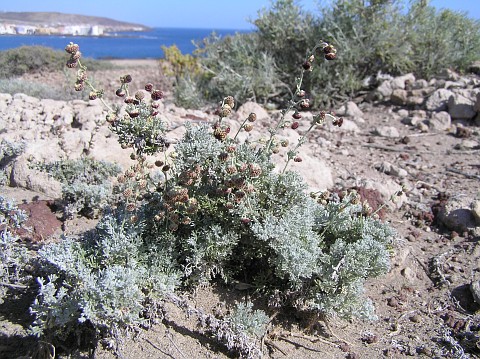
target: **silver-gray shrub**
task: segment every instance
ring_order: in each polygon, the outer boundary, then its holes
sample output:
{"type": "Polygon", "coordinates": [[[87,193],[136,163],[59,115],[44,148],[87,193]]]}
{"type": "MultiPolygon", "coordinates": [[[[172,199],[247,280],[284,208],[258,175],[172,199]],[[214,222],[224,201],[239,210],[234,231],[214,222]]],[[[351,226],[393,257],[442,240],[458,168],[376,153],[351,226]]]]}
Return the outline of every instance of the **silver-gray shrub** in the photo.
{"type": "Polygon", "coordinates": [[[350,99],[361,89],[366,78],[374,79],[379,72],[397,75],[413,72],[417,77],[430,79],[446,68],[453,68],[460,71],[466,71],[471,63],[480,58],[480,22],[462,13],[446,10],[437,10],[426,1],[418,0],[407,2],[400,0],[365,1],[361,0],[335,0],[319,6],[316,12],[305,11],[293,0],[276,0],[269,7],[259,12],[257,18],[252,21],[256,31],[248,34],[238,34],[232,37],[220,38],[211,37],[198,45],[199,49],[197,59],[205,73],[192,77],[202,97],[212,99],[227,93],[235,94],[241,103],[250,98],[260,102],[272,101],[277,102],[290,97],[287,84],[294,83],[297,74],[295,70],[302,62],[306,49],[320,38],[338,47],[342,53],[336,60],[323,65],[304,82],[304,89],[311,95],[315,106],[328,106],[350,99]]]}
{"type": "Polygon", "coordinates": [[[143,227],[141,223],[132,224],[121,209],[114,214],[108,214],[103,217],[94,231],[88,232],[78,239],[64,238],[61,242],[44,246],[39,252],[39,258],[49,274],[46,278],[38,278],[39,293],[30,310],[36,318],[31,330],[37,336],[45,335],[58,338],[65,338],[86,323],[93,326],[98,334],[116,336],[116,331],[141,326],[148,326],[152,318],[146,314],[146,303],[154,303],[166,293],[172,292],[177,285],[178,281],[176,272],[172,265],[172,259],[165,255],[153,255],[162,249],[156,244],[149,245],[142,240],[141,235],[143,227]]]}
{"type": "Polygon", "coordinates": [[[65,159],[49,163],[40,163],[36,165],[38,169],[48,173],[51,176],[62,183],[62,197],[65,216],[70,217],[77,214],[82,214],[89,217],[97,216],[99,211],[113,199],[111,178],[120,172],[120,168],[117,164],[104,161],[100,161],[86,157],[82,157],[78,159],[65,159]]]}
{"type": "Polygon", "coordinates": [[[0,195],[0,303],[2,303],[4,298],[7,293],[9,288],[13,288],[19,283],[27,278],[21,274],[28,259],[28,252],[25,246],[20,243],[20,238],[14,231],[24,227],[24,224],[27,219],[27,215],[24,211],[20,210],[12,199],[0,195]]]}
{"type": "MultiPolygon", "coordinates": [[[[297,144],[289,145],[287,164],[276,169],[274,158],[280,145],[287,145],[277,138],[279,129],[292,125],[290,118],[306,103],[301,80],[308,75],[316,53],[335,55],[335,48],[321,41],[308,53],[290,100],[278,121],[268,130],[270,137],[265,141],[241,142],[225,120],[235,106],[235,99],[230,96],[224,98],[218,111],[219,117],[213,124],[186,124],[184,134],[170,154],[163,153],[170,144],[155,111],[138,111],[146,107],[158,108],[159,92],[148,85],[153,101],[139,95],[131,104],[130,113],[120,118],[109,114],[108,121],[124,147],[132,149],[136,163],[117,177],[121,196],[104,215],[94,231],[44,247],[38,254],[48,275],[39,278],[40,292],[32,308],[36,319],[31,331],[44,337],[68,335],[88,326],[98,335],[116,336],[119,329],[130,329],[146,325],[162,314],[155,311],[166,301],[173,303],[189,314],[194,313],[202,323],[230,348],[235,348],[247,357],[259,351],[249,336],[258,336],[265,331],[266,315],[242,306],[230,318],[220,319],[192,307],[173,291],[181,289],[192,290],[210,280],[225,284],[241,282],[254,290],[255,299],[269,301],[270,309],[277,311],[288,308],[320,314],[374,318],[373,307],[363,295],[363,281],[387,272],[389,268],[389,254],[394,234],[390,227],[372,216],[354,192],[343,196],[310,194],[302,177],[287,167],[297,161],[297,144]]],[[[328,121],[340,127],[341,121],[333,115],[321,112],[311,120],[308,132],[328,121]]],[[[239,131],[247,130],[246,125],[253,126],[256,116],[249,114],[239,131]]],[[[67,50],[74,61],[78,45],[68,44],[67,50]]],[[[129,92],[126,75],[118,92],[129,92]]]]}

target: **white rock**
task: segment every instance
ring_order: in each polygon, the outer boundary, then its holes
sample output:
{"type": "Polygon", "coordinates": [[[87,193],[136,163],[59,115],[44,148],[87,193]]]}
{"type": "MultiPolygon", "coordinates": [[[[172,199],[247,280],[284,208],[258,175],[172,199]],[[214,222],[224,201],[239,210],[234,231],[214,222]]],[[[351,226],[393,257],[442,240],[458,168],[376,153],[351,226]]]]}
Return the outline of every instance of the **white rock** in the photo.
{"type": "Polygon", "coordinates": [[[381,83],[376,90],[376,92],[379,96],[380,94],[380,99],[388,99],[391,95],[393,91],[390,81],[385,81],[381,83]]]}
{"type": "Polygon", "coordinates": [[[260,105],[254,102],[246,102],[238,108],[235,114],[234,118],[235,118],[242,121],[248,117],[250,113],[255,113],[257,117],[257,120],[261,121],[264,120],[268,120],[270,117],[267,111],[260,105]]]}
{"type": "Polygon", "coordinates": [[[379,136],[384,137],[392,138],[396,138],[400,137],[400,135],[396,127],[390,126],[378,126],[377,128],[376,126],[373,132],[373,133],[379,136]]]}
{"type": "Polygon", "coordinates": [[[434,112],[428,122],[430,128],[434,130],[443,131],[448,130],[451,126],[451,118],[448,112],[444,111],[439,111],[441,112],[434,112]]]}
{"type": "Polygon", "coordinates": [[[476,224],[474,216],[471,210],[471,200],[468,196],[458,195],[448,199],[445,204],[440,210],[438,214],[438,218],[445,226],[451,230],[454,230],[461,233],[471,228],[474,228],[476,224]]]}
{"type": "Polygon", "coordinates": [[[425,106],[427,110],[432,111],[443,111],[447,109],[448,105],[448,101],[451,96],[453,96],[453,92],[446,89],[438,89],[429,96],[426,102],[425,106]]]}
{"type": "Polygon", "coordinates": [[[402,178],[407,176],[408,172],[405,170],[386,161],[385,161],[380,164],[380,165],[376,166],[377,170],[378,170],[383,173],[396,177],[398,177],[402,178]]]}
{"type": "Polygon", "coordinates": [[[341,106],[341,108],[336,111],[336,114],[340,116],[344,116],[353,117],[355,118],[360,117],[360,118],[364,116],[364,113],[360,110],[355,102],[351,101],[350,101],[345,104],[341,106]]]}
{"type": "Polygon", "coordinates": [[[476,222],[477,226],[480,226],[480,200],[476,200],[472,202],[471,206],[471,210],[476,222]]]}
{"type": "Polygon", "coordinates": [[[448,109],[450,116],[454,119],[464,119],[469,120],[475,117],[476,113],[474,109],[474,102],[471,98],[467,97],[469,94],[461,93],[455,93],[449,98],[448,105],[448,109]]]}
{"type": "Polygon", "coordinates": [[[61,183],[53,179],[46,173],[40,172],[31,168],[25,156],[20,156],[15,162],[12,169],[10,185],[42,193],[52,198],[61,198],[62,194],[62,187],[61,183]]]}
{"type": "Polygon", "coordinates": [[[414,83],[415,81],[415,76],[411,73],[408,74],[396,77],[391,81],[391,86],[393,90],[398,89],[405,89],[406,82],[414,83]]]}

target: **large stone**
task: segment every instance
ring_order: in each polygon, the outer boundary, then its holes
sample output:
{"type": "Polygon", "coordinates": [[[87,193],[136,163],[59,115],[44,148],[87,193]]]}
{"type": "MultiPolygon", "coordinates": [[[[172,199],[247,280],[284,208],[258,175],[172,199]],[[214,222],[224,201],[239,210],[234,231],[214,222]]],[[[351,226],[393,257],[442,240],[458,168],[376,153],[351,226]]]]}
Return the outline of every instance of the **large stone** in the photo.
{"type": "Polygon", "coordinates": [[[428,87],[428,82],[426,80],[422,79],[419,79],[414,82],[413,82],[411,86],[412,90],[423,89],[428,87]]]}
{"type": "Polygon", "coordinates": [[[446,89],[438,89],[429,96],[426,102],[425,106],[427,110],[432,111],[443,111],[447,110],[448,106],[448,102],[449,98],[453,95],[453,92],[446,89]]]}
{"type": "Polygon", "coordinates": [[[350,101],[345,104],[341,106],[341,107],[337,112],[336,110],[337,115],[342,116],[346,116],[356,118],[361,118],[365,115],[364,114],[358,107],[355,102],[351,101],[350,101]]]}
{"type": "Polygon", "coordinates": [[[438,214],[438,218],[445,226],[451,230],[457,231],[458,233],[462,233],[476,226],[475,219],[471,209],[472,206],[470,197],[465,196],[459,196],[461,195],[449,198],[439,211],[438,214]]]}
{"type": "Polygon", "coordinates": [[[92,132],[87,130],[71,130],[65,132],[61,134],[61,146],[65,152],[67,156],[72,158],[76,158],[83,154],[84,150],[88,149],[90,141],[92,137],[92,132]]]}
{"type": "Polygon", "coordinates": [[[395,177],[399,177],[402,178],[407,176],[408,175],[407,171],[386,161],[385,161],[375,167],[377,170],[381,172],[395,177]]]}
{"type": "Polygon", "coordinates": [[[100,104],[91,102],[93,103],[82,101],[75,100],[77,101],[72,101],[73,105],[74,119],[72,126],[79,128],[83,130],[87,130],[92,131],[96,126],[96,122],[102,121],[106,114],[105,108],[100,104]]]}
{"type": "Polygon", "coordinates": [[[12,97],[10,94],[4,94],[0,93],[0,111],[4,111],[9,105],[12,101],[13,98],[12,97]]]}
{"type": "Polygon", "coordinates": [[[475,61],[468,67],[468,71],[477,75],[480,75],[480,61],[478,60],[476,61],[475,61]]]}
{"type": "Polygon", "coordinates": [[[475,200],[471,205],[471,210],[476,222],[477,226],[480,226],[480,200],[475,200]]]}
{"type": "Polygon", "coordinates": [[[382,137],[392,138],[396,138],[400,137],[400,135],[396,127],[390,126],[379,126],[374,129],[373,132],[375,134],[382,137]]]}
{"type": "Polygon", "coordinates": [[[257,120],[261,121],[264,120],[268,120],[270,117],[267,111],[260,105],[254,102],[246,102],[238,108],[235,114],[234,118],[238,119],[238,120],[243,122],[249,115],[251,113],[255,113],[257,117],[257,120]]]}
{"type": "Polygon", "coordinates": [[[448,130],[451,126],[451,118],[448,112],[444,111],[439,111],[441,112],[434,112],[428,122],[429,127],[434,130],[443,131],[448,130]]]}
{"type": "Polygon", "coordinates": [[[11,186],[24,188],[33,191],[42,193],[53,199],[62,197],[62,187],[61,183],[53,179],[46,173],[33,169],[29,164],[27,158],[23,155],[16,160],[13,166],[10,181],[11,186]]]}
{"type": "Polygon", "coordinates": [[[423,104],[424,100],[425,99],[421,96],[408,96],[406,100],[406,105],[409,106],[419,106],[423,104]]]}
{"type": "Polygon", "coordinates": [[[381,83],[376,90],[376,93],[379,95],[380,99],[388,99],[391,95],[393,91],[390,81],[385,81],[381,83]]]}
{"type": "Polygon", "coordinates": [[[475,104],[474,105],[474,109],[476,112],[480,112],[480,92],[476,94],[475,104]]]}
{"type": "Polygon", "coordinates": [[[393,104],[403,106],[407,104],[408,93],[406,90],[400,89],[394,89],[390,97],[390,100],[393,104]]]}
{"type": "Polygon", "coordinates": [[[453,94],[449,99],[448,104],[448,109],[450,116],[454,119],[460,119],[469,120],[475,117],[476,113],[474,107],[475,103],[473,99],[472,100],[473,94],[466,92],[458,92],[453,94]]]}
{"type": "MultiPolygon", "coordinates": [[[[325,190],[333,187],[334,183],[331,169],[324,160],[315,153],[310,146],[301,146],[299,150],[298,157],[301,158],[301,162],[290,161],[287,169],[299,173],[305,181],[311,190],[325,190]]],[[[287,148],[282,148],[280,153],[272,156],[273,163],[275,163],[277,171],[281,171],[284,167],[287,156],[287,148]]],[[[300,136],[293,130],[287,130],[283,132],[283,136],[289,140],[291,144],[296,144],[300,136]]]]}
{"type": "Polygon", "coordinates": [[[408,74],[396,77],[391,81],[391,86],[393,90],[398,89],[405,89],[406,83],[410,83],[411,84],[415,82],[415,76],[411,73],[408,74]]]}

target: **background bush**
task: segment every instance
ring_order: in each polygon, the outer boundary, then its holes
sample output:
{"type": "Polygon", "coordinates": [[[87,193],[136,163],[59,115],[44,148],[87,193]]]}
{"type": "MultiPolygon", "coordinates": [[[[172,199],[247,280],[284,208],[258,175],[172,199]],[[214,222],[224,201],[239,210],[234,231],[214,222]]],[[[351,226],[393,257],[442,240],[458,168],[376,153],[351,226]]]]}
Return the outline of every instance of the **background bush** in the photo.
{"type": "MultiPolygon", "coordinates": [[[[289,97],[289,84],[295,83],[296,69],[300,67],[307,49],[320,40],[327,41],[340,49],[336,60],[326,63],[322,62],[315,66],[319,67],[303,85],[315,106],[327,106],[350,99],[362,86],[364,79],[370,76],[374,79],[379,72],[397,75],[413,72],[416,76],[428,79],[446,68],[464,71],[472,61],[480,58],[480,21],[468,18],[466,14],[445,10],[439,11],[428,5],[428,1],[420,0],[412,1],[409,7],[405,8],[405,2],[400,0],[335,0],[328,6],[319,6],[318,12],[312,13],[303,10],[292,0],[278,0],[268,9],[261,10],[254,22],[255,32],[220,38],[211,37],[198,44],[197,58],[203,70],[203,74],[192,77],[200,94],[206,99],[217,98],[217,93],[233,93],[240,102],[251,99],[263,102],[289,97]]],[[[179,86],[176,91],[182,92],[185,87],[179,86]]],[[[178,98],[187,97],[179,94],[178,98]]]]}
{"type": "MultiPolygon", "coordinates": [[[[63,51],[53,49],[48,47],[40,46],[23,46],[17,48],[0,51],[0,78],[6,78],[17,77],[27,73],[41,73],[55,71],[63,68],[65,64],[65,56],[63,51]]],[[[92,71],[108,68],[112,66],[101,61],[91,59],[87,59],[84,64],[92,71]]]]}

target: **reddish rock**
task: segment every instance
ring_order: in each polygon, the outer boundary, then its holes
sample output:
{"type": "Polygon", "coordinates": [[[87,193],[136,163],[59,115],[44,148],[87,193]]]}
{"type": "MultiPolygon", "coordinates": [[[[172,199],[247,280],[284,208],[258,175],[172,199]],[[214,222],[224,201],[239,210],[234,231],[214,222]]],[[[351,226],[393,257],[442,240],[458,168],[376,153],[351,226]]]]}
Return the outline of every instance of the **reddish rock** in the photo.
{"type": "Polygon", "coordinates": [[[17,206],[27,213],[28,218],[24,225],[25,228],[30,228],[30,230],[25,230],[23,229],[16,232],[21,238],[36,242],[48,239],[58,231],[61,231],[62,223],[53,212],[51,208],[53,205],[52,201],[41,200],[19,205],[17,206]]]}

